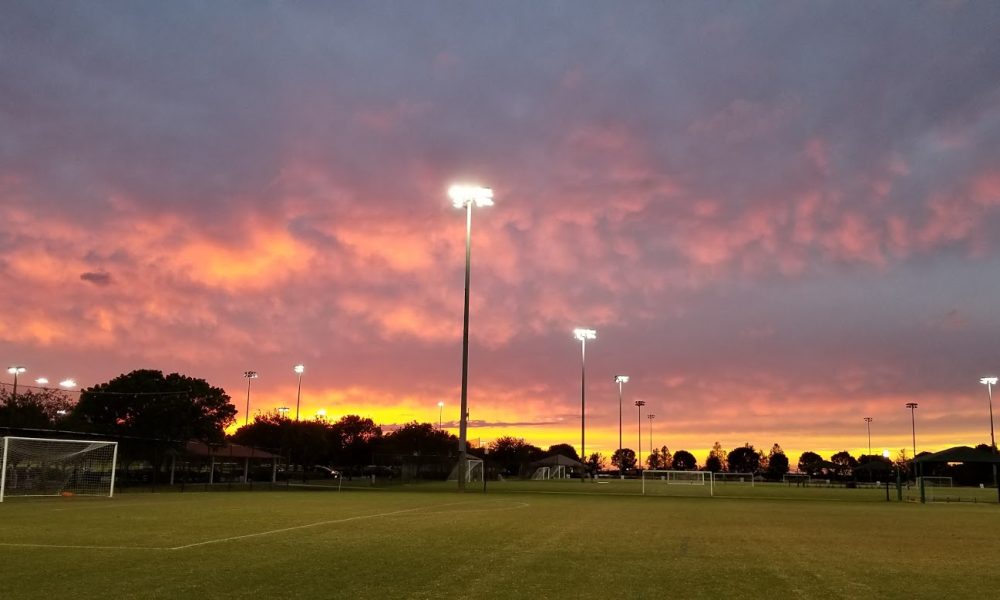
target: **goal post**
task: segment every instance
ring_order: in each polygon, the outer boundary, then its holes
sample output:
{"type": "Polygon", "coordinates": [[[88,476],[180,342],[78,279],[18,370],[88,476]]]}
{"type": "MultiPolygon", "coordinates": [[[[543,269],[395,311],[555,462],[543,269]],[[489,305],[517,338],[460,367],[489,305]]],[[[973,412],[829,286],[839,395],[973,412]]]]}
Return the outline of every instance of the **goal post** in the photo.
{"type": "Polygon", "coordinates": [[[709,496],[714,496],[714,478],[712,472],[699,471],[657,470],[647,469],[642,471],[642,494],[646,495],[662,489],[666,486],[679,486],[696,487],[707,490],[709,496]]]}
{"type": "Polygon", "coordinates": [[[717,472],[713,474],[714,483],[717,485],[722,484],[749,484],[750,487],[755,487],[754,476],[752,473],[741,473],[717,472]]]}
{"type": "Polygon", "coordinates": [[[117,442],[17,437],[9,436],[3,438],[0,466],[0,503],[10,496],[60,496],[64,495],[113,496],[117,455],[117,442]]]}

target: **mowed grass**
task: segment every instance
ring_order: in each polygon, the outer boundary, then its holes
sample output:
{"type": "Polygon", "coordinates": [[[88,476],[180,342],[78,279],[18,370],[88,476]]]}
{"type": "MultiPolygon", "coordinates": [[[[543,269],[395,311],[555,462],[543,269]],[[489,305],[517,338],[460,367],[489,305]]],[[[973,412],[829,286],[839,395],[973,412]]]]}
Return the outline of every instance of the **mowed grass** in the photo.
{"type": "Polygon", "coordinates": [[[492,482],[488,492],[455,493],[451,485],[424,485],[368,490],[122,494],[113,499],[12,499],[0,505],[0,599],[55,598],[666,598],[993,598],[1000,583],[995,561],[1000,554],[1000,506],[993,504],[915,504],[877,501],[877,490],[823,490],[823,494],[792,488],[772,489],[761,496],[681,497],[635,496],[628,486],[573,482],[492,482]]]}

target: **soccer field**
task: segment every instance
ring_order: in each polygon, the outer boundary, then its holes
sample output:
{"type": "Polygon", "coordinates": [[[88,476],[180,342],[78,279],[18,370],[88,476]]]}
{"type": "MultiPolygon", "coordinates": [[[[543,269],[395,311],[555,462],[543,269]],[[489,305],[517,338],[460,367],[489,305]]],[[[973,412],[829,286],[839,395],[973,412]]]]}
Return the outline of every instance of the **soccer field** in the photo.
{"type": "Polygon", "coordinates": [[[878,496],[788,494],[760,497],[656,497],[614,493],[615,485],[572,482],[519,482],[461,494],[436,484],[369,490],[122,494],[114,498],[11,499],[0,506],[0,596],[6,600],[36,598],[451,598],[882,598],[993,597],[1000,581],[995,558],[1000,555],[1000,508],[995,504],[922,504],[874,501],[878,496]]]}

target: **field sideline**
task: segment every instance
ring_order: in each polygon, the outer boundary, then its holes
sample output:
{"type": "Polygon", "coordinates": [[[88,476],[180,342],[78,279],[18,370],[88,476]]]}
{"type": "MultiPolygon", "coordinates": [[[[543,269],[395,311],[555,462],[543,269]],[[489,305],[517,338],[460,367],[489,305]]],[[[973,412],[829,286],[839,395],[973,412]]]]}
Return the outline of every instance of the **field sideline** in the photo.
{"type": "Polygon", "coordinates": [[[794,498],[656,497],[613,493],[614,486],[575,482],[511,482],[459,495],[449,486],[431,484],[372,490],[125,494],[112,498],[11,499],[0,505],[0,597],[6,599],[55,598],[177,598],[203,596],[233,598],[416,598],[466,597],[507,598],[859,598],[992,597],[1000,582],[994,560],[1000,553],[1000,508],[995,504],[920,504],[875,502],[875,496],[850,496],[834,490],[794,498]]]}

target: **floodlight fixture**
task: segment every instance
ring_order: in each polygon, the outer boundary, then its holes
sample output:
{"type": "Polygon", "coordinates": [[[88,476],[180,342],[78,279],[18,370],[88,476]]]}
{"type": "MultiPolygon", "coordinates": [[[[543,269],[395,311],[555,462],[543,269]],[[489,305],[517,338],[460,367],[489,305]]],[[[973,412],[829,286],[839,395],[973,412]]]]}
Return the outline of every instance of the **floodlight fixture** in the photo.
{"type": "Polygon", "coordinates": [[[882,454],[883,458],[887,458],[886,459],[890,458],[890,451],[887,449],[883,449],[882,454]]]}
{"type": "Polygon", "coordinates": [[[303,364],[298,364],[293,367],[293,369],[296,374],[300,374],[304,373],[305,368],[303,364]]]}
{"type": "Polygon", "coordinates": [[[12,366],[7,369],[9,374],[17,375],[26,372],[26,368],[22,366],[12,366]]]}
{"type": "Polygon", "coordinates": [[[71,378],[67,378],[59,383],[60,386],[68,389],[76,387],[77,384],[75,380],[71,378]]]}
{"type": "Polygon", "coordinates": [[[870,456],[872,455],[871,446],[871,438],[870,425],[873,420],[873,417],[864,417],[864,420],[866,423],[868,434],[868,445],[869,451],[868,455],[870,456]]]}
{"type": "MultiPolygon", "coordinates": [[[[585,396],[586,388],[585,367],[586,345],[587,340],[592,340],[596,339],[596,330],[584,328],[575,328],[573,331],[574,337],[581,342],[581,450],[580,454],[582,458],[586,459],[585,442],[585,396]]],[[[582,476],[581,483],[585,480],[582,476]]]]}
{"type": "Polygon", "coordinates": [[[474,205],[478,207],[493,206],[493,189],[472,185],[463,185],[457,184],[451,186],[447,192],[452,201],[455,208],[465,208],[474,205]]]}
{"type": "Polygon", "coordinates": [[[650,449],[649,454],[651,457],[653,451],[652,430],[652,426],[653,420],[657,416],[654,414],[647,414],[647,418],[649,421],[649,443],[650,449]]]}
{"type": "Polygon", "coordinates": [[[641,429],[642,407],[646,405],[646,402],[642,400],[636,400],[634,403],[638,410],[638,425],[637,429],[638,433],[638,441],[636,453],[637,457],[637,468],[641,468],[642,463],[641,460],[641,429]]]}
{"type": "Polygon", "coordinates": [[[25,372],[27,370],[25,367],[16,365],[8,367],[7,372],[13,375],[13,388],[11,398],[12,403],[16,398],[18,379],[18,375],[25,372]]]}
{"type": "Polygon", "coordinates": [[[916,448],[915,437],[915,409],[918,408],[918,403],[914,402],[910,402],[905,404],[905,407],[911,410],[911,426],[913,449],[913,458],[915,461],[917,452],[916,448]]]}
{"type": "Polygon", "coordinates": [[[619,375],[615,376],[615,382],[618,383],[626,383],[630,380],[629,376],[625,375],[619,375]]]}
{"type": "Polygon", "coordinates": [[[35,380],[35,382],[40,385],[45,385],[49,383],[48,379],[44,377],[40,377],[35,380]]]}
{"type": "Polygon", "coordinates": [[[596,330],[583,328],[577,328],[573,330],[574,337],[580,341],[596,339],[596,330]]]}

